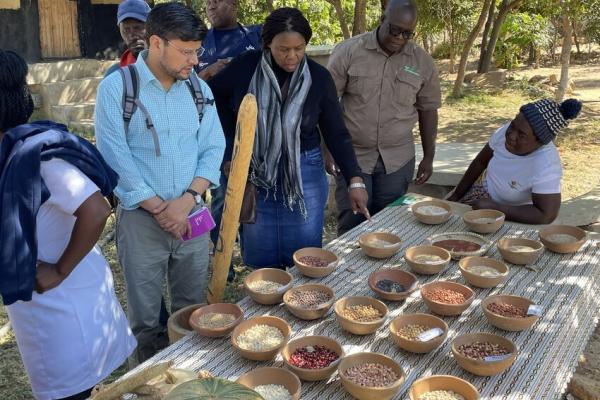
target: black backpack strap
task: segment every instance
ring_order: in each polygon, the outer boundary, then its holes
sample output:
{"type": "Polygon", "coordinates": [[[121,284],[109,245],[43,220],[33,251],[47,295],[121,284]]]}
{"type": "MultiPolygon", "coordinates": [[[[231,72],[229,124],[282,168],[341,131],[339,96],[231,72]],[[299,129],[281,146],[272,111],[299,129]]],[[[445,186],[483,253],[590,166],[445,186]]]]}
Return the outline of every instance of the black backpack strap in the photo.
{"type": "Polygon", "coordinates": [[[196,74],[192,73],[186,83],[191,93],[198,112],[199,121],[201,124],[204,114],[204,108],[205,104],[210,105],[214,105],[215,99],[205,99],[201,87],[200,81],[196,74]]]}
{"type": "Polygon", "coordinates": [[[139,96],[139,82],[137,70],[133,64],[125,67],[120,68],[119,71],[121,74],[123,82],[123,97],[122,101],[123,117],[125,128],[125,133],[128,134],[130,121],[137,109],[137,105],[136,101],[139,96]]]}

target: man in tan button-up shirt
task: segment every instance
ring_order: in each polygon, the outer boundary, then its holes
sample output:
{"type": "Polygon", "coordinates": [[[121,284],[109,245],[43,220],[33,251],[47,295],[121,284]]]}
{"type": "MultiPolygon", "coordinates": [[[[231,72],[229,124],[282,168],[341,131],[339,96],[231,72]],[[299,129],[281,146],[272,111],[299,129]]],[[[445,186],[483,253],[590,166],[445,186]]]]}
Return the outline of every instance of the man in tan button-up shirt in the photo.
{"type": "MultiPolygon", "coordinates": [[[[432,57],[412,41],[417,20],[416,7],[411,0],[391,0],[377,29],[344,41],[335,48],[330,58],[328,67],[334,79],[343,108],[345,121],[352,137],[354,147],[369,194],[369,210],[373,215],[404,194],[414,175],[415,155],[412,131],[418,120],[424,156],[418,167],[416,183],[421,184],[427,181],[432,173],[438,117],[437,109],[441,106],[441,95],[438,74],[432,57]]],[[[337,178],[336,200],[338,209],[338,233],[344,233],[364,220],[364,216],[353,214],[348,199],[346,184],[343,179],[337,178]]],[[[336,174],[337,169],[328,157],[328,172],[336,174]]]]}

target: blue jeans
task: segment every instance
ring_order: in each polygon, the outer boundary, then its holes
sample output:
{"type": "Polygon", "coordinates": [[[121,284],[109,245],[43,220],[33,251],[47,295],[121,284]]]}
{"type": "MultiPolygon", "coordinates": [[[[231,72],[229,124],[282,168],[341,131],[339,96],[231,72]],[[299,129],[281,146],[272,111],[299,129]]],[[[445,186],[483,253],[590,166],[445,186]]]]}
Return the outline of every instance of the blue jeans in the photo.
{"type": "Polygon", "coordinates": [[[243,244],[242,253],[245,265],[253,268],[272,267],[278,268],[293,265],[292,255],[296,250],[306,247],[321,247],[324,221],[324,214],[328,193],[328,184],[324,168],[320,147],[301,153],[301,173],[303,185],[304,199],[307,212],[307,219],[303,217],[297,204],[292,211],[284,205],[281,189],[274,195],[272,191],[268,193],[262,189],[258,191],[256,224],[244,224],[241,234],[243,244]]]}

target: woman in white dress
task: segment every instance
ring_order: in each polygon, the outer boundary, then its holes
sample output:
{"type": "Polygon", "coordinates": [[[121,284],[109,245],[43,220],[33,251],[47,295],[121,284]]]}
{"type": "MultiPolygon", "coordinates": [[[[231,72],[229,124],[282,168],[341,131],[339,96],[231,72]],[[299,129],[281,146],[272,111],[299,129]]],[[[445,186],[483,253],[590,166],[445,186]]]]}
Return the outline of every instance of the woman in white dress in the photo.
{"type": "Polygon", "coordinates": [[[110,213],[110,208],[103,196],[111,192],[118,178],[91,144],[67,132],[66,127],[48,121],[26,124],[33,110],[31,98],[26,84],[27,66],[23,59],[14,52],[0,50],[0,238],[0,290],[35,397],[43,400],[88,398],[92,388],[123,363],[135,347],[136,343],[114,291],[112,274],[96,243],[110,213]]]}

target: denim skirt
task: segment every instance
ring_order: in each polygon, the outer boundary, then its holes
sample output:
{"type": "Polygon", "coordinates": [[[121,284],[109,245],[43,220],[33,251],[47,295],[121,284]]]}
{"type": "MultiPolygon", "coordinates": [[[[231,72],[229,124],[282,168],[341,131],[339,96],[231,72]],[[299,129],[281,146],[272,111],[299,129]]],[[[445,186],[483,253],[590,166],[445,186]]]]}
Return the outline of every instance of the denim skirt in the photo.
{"type": "Polygon", "coordinates": [[[302,214],[297,203],[292,211],[285,206],[280,188],[276,192],[259,189],[257,201],[256,220],[255,224],[244,224],[241,231],[242,247],[242,257],[246,266],[253,268],[273,267],[280,268],[293,265],[292,255],[296,250],[306,247],[321,247],[324,221],[324,210],[326,205],[328,193],[328,183],[325,172],[321,151],[318,147],[301,153],[301,170],[304,198],[307,214],[306,219],[302,214]]]}

